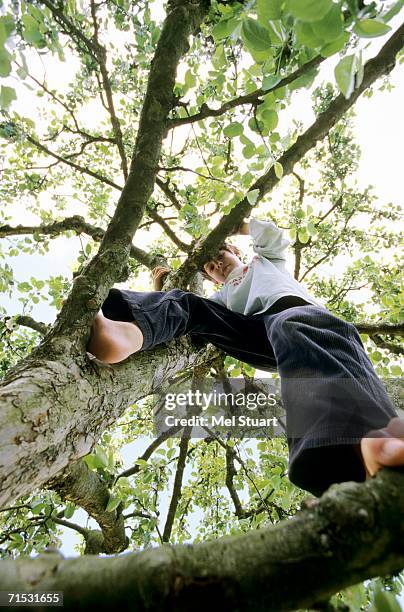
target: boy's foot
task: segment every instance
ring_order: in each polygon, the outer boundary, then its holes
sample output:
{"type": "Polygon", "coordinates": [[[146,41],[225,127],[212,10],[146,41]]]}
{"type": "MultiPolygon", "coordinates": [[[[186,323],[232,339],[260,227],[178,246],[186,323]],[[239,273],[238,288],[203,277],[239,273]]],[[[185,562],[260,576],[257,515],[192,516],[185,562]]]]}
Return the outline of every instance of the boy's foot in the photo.
{"type": "Polygon", "coordinates": [[[122,361],[132,354],[138,351],[143,345],[143,335],[137,324],[133,322],[114,321],[104,317],[102,313],[98,313],[95,318],[91,331],[89,342],[87,347],[88,351],[101,361],[112,364],[122,361]]]}
{"type": "Polygon", "coordinates": [[[372,476],[383,467],[393,467],[404,466],[404,419],[396,417],[392,419],[386,427],[373,433],[379,437],[366,437],[361,439],[361,450],[364,463],[369,475],[372,476]]]}

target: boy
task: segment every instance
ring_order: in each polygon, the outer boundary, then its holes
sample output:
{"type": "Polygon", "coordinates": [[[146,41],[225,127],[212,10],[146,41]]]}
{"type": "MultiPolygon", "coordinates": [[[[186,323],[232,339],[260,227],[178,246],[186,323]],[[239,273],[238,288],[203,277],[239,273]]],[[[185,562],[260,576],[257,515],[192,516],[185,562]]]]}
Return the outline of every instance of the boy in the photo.
{"type": "Polygon", "coordinates": [[[289,457],[289,477],[292,482],[316,495],[321,495],[332,483],[350,480],[362,481],[383,466],[404,465],[404,420],[397,418],[393,407],[367,356],[355,327],[333,315],[307,292],[285,269],[285,252],[289,242],[273,223],[252,218],[249,223],[243,222],[237,233],[252,235],[255,255],[249,264],[242,264],[238,248],[224,243],[215,258],[203,265],[201,271],[205,278],[223,286],[207,299],[182,290],[161,291],[163,277],[171,270],[160,267],[153,269],[154,291],[147,293],[112,289],[102,307],[103,314],[96,315],[88,348],[98,359],[111,363],[118,363],[136,351],[143,351],[187,333],[210,342],[227,353],[262,370],[279,370],[283,404],[287,414],[289,457]]]}

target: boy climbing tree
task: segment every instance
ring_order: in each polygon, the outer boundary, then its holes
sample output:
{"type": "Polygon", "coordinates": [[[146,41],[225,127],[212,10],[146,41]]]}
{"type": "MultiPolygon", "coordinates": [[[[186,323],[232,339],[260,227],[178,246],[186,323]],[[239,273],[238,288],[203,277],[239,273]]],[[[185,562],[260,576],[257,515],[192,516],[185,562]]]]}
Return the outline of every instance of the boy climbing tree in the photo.
{"type": "Polygon", "coordinates": [[[109,363],[119,363],[134,352],[149,350],[159,344],[188,333],[210,342],[232,356],[261,369],[277,368],[281,378],[282,399],[287,414],[289,454],[289,478],[295,484],[319,496],[333,483],[349,480],[362,481],[383,466],[404,465],[404,421],[399,418],[365,351],[358,332],[354,326],[335,316],[316,300],[287,272],[285,251],[290,243],[274,223],[254,218],[240,225],[238,233],[252,235],[255,257],[244,266],[236,248],[226,243],[221,246],[215,258],[204,263],[200,271],[211,281],[221,285],[221,289],[208,298],[177,289],[161,292],[163,277],[170,272],[169,268],[160,267],[153,269],[154,293],[112,289],[95,320],[88,348],[96,357],[109,363]]]}

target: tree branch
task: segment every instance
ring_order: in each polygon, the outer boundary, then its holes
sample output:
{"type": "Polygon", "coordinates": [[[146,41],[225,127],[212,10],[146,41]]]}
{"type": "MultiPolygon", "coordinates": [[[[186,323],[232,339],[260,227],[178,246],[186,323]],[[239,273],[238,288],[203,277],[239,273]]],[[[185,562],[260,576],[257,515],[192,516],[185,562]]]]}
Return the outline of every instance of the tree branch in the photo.
{"type": "Polygon", "coordinates": [[[110,493],[106,484],[102,481],[97,473],[89,469],[85,461],[81,460],[67,466],[65,470],[45,483],[45,487],[55,490],[63,500],[68,500],[83,508],[89,515],[93,517],[100,526],[102,531],[101,551],[109,554],[121,552],[127,548],[129,541],[125,534],[125,528],[121,504],[113,511],[106,511],[106,507],[110,497],[110,493]]]}
{"type": "MultiPolygon", "coordinates": [[[[49,330],[50,326],[42,322],[37,321],[28,315],[15,315],[14,318],[17,324],[23,326],[28,327],[36,331],[42,335],[45,335],[49,330]]],[[[4,322],[12,317],[3,317],[4,322]]]]}
{"type": "MultiPolygon", "coordinates": [[[[114,215],[106,231],[97,254],[84,268],[82,274],[76,277],[71,291],[48,338],[51,342],[63,333],[74,337],[81,350],[85,349],[90,331],[91,321],[105,298],[110,287],[116,282],[127,279],[126,264],[133,236],[140,223],[154,187],[167,118],[174,102],[173,92],[178,62],[188,48],[188,38],[192,32],[198,29],[209,8],[209,3],[205,0],[181,0],[169,5],[169,11],[164,22],[150,70],[146,93],[139,121],[139,126],[128,178],[120,196],[114,215]]],[[[39,352],[47,349],[38,347],[39,352]]]]}
{"type": "Polygon", "coordinates": [[[98,25],[96,13],[96,5],[94,0],[90,0],[90,5],[94,28],[94,43],[98,62],[101,74],[103,87],[105,92],[107,103],[107,107],[110,117],[113,132],[121,160],[121,166],[125,181],[128,179],[128,168],[122,133],[119,120],[116,114],[114,104],[112,90],[106,65],[106,49],[99,43],[98,34],[98,25]]]}
{"type": "Polygon", "coordinates": [[[260,103],[260,98],[268,93],[273,92],[285,86],[318,66],[325,58],[317,56],[280,81],[279,83],[266,90],[261,88],[251,93],[233,99],[226,102],[218,109],[212,109],[207,104],[203,104],[199,112],[193,115],[181,118],[172,119],[168,121],[167,128],[171,129],[185,124],[197,122],[209,117],[216,117],[221,115],[230,110],[239,106],[249,104],[256,105],[260,103]]]}
{"type": "Polygon", "coordinates": [[[189,253],[191,249],[191,245],[189,245],[181,240],[177,235],[170,227],[169,225],[154,209],[148,208],[147,213],[151,218],[161,226],[166,234],[176,246],[186,253],[189,253]]]}
{"type": "Polygon", "coordinates": [[[31,136],[27,134],[25,134],[26,139],[37,148],[45,153],[50,156],[82,173],[90,176],[110,186],[119,191],[122,191],[122,187],[117,184],[106,177],[83,166],[81,166],[71,161],[67,158],[63,157],[56,153],[52,151],[41,143],[31,136]]]}
{"type": "MultiPolygon", "coordinates": [[[[361,94],[383,75],[391,72],[395,65],[396,55],[404,45],[404,25],[402,25],[390,38],[384,45],[377,56],[367,62],[364,68],[364,76],[361,84],[347,99],[341,94],[335,98],[324,112],[319,115],[315,121],[278,160],[283,168],[283,177],[293,171],[294,164],[298,162],[318,141],[322,139],[356,101],[361,94]]],[[[215,255],[218,247],[240,224],[253,208],[245,196],[228,214],[223,216],[220,222],[198,246],[178,270],[173,281],[178,286],[185,286],[190,277],[207,261],[215,255]]],[[[251,186],[249,192],[258,189],[259,193],[256,204],[262,199],[264,195],[271,191],[279,181],[273,166],[251,186]]]]}
{"type": "Polygon", "coordinates": [[[0,561],[0,589],[6,591],[31,589],[30,576],[36,575],[35,589],[64,590],[64,608],[92,607],[99,598],[99,576],[103,575],[103,606],[108,607],[125,607],[130,600],[133,610],[155,609],[157,601],[159,609],[174,609],[179,612],[196,608],[202,610],[213,606],[228,610],[264,612],[313,608],[336,592],[364,580],[400,571],[404,564],[403,540],[404,536],[404,470],[383,470],[365,483],[345,483],[333,486],[317,501],[291,519],[267,528],[192,545],[167,546],[106,559],[93,556],[64,559],[57,555],[48,554],[35,557],[0,561]],[[284,584],[294,586],[285,592],[284,584]]]}
{"type": "Polygon", "coordinates": [[[404,336],[404,324],[383,323],[383,322],[378,323],[374,323],[358,322],[355,326],[360,333],[364,333],[369,335],[378,334],[387,334],[393,336],[404,336]]]}
{"type": "Polygon", "coordinates": [[[174,481],[173,489],[165,525],[162,537],[163,542],[169,542],[173,526],[175,515],[181,495],[181,490],[184,470],[192,427],[185,427],[181,437],[180,450],[174,481]]]}
{"type": "MultiPolygon", "coordinates": [[[[6,225],[0,226],[0,238],[7,236],[32,234],[36,233],[55,237],[66,231],[72,230],[79,234],[83,233],[89,235],[94,241],[101,242],[106,231],[98,226],[94,226],[86,222],[84,218],[78,215],[75,215],[53,223],[36,226],[22,226],[24,225],[12,226],[6,225]]],[[[163,256],[150,254],[132,244],[129,255],[150,269],[158,265],[164,265],[165,259],[163,256]]]]}

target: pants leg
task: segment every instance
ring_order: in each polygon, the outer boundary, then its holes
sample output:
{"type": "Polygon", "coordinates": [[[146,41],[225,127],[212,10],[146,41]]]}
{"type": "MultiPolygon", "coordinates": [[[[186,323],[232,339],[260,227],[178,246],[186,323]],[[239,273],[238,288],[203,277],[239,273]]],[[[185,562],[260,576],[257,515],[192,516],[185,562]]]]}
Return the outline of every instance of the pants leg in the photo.
{"type": "Polygon", "coordinates": [[[267,333],[275,354],[281,379],[281,392],[287,419],[287,430],[289,449],[289,478],[295,484],[319,496],[333,483],[351,480],[361,481],[365,479],[364,467],[353,446],[371,430],[383,427],[397,414],[365,351],[359,335],[355,327],[333,315],[325,308],[312,305],[291,308],[280,313],[264,317],[267,333]]]}
{"type": "Polygon", "coordinates": [[[230,355],[263,370],[276,371],[276,361],[267,337],[264,321],[258,317],[251,317],[232,311],[210,299],[201,297],[193,293],[176,289],[166,292],[137,292],[112,288],[102,307],[105,317],[115,320],[136,321],[145,337],[141,351],[149,350],[159,344],[168,342],[174,338],[190,333],[194,341],[199,339],[210,342],[230,355]]]}

